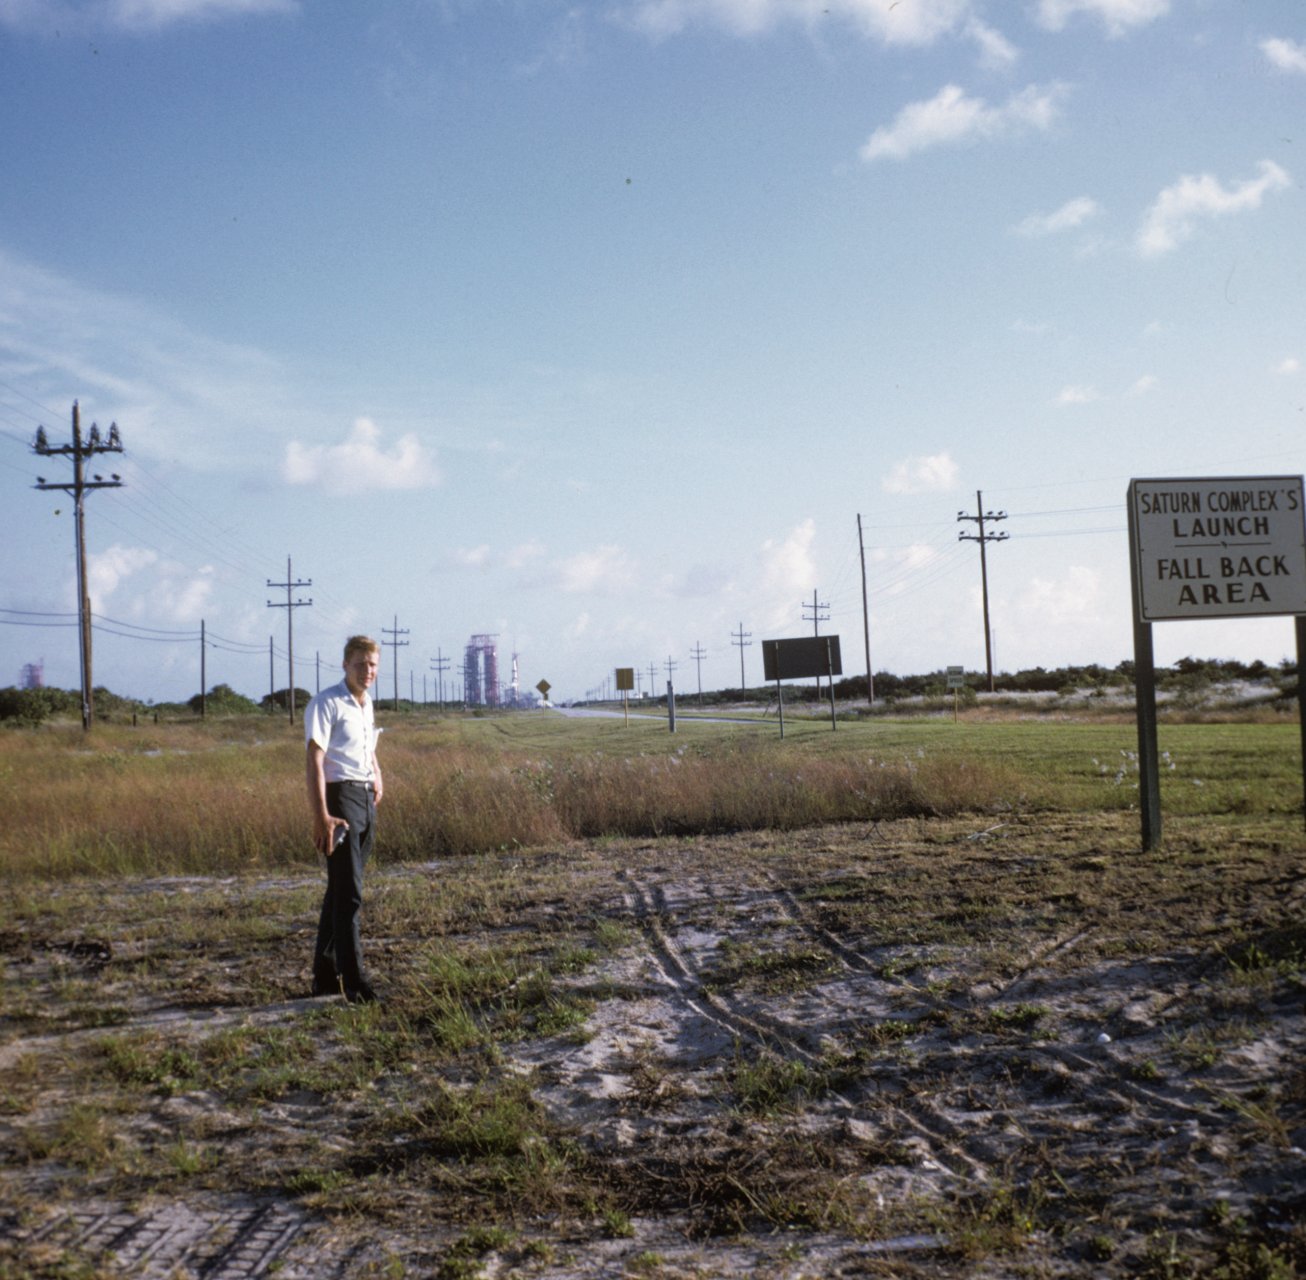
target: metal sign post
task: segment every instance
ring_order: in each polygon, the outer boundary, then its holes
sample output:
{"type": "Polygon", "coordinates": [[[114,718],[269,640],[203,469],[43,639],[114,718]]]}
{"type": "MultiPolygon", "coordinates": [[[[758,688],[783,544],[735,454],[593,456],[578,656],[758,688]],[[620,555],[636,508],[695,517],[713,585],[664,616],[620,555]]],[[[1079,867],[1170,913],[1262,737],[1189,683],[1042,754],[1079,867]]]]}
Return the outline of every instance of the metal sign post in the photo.
{"type": "Polygon", "coordinates": [[[629,723],[628,706],[628,693],[635,688],[634,668],[615,668],[615,675],[616,688],[622,695],[624,722],[627,728],[629,723]]]}
{"type": "Polygon", "coordinates": [[[1301,475],[1189,479],[1134,479],[1127,494],[1133,604],[1142,835],[1144,850],[1154,849],[1161,835],[1155,677],[1151,625],[1157,621],[1296,615],[1300,705],[1303,715],[1303,753],[1306,760],[1306,694],[1302,686],[1302,664],[1306,651],[1306,501],[1301,475]]]}
{"type": "Polygon", "coordinates": [[[952,691],[954,703],[954,724],[958,723],[958,704],[959,690],[965,687],[965,679],[964,666],[951,665],[947,669],[947,688],[952,691]]]}

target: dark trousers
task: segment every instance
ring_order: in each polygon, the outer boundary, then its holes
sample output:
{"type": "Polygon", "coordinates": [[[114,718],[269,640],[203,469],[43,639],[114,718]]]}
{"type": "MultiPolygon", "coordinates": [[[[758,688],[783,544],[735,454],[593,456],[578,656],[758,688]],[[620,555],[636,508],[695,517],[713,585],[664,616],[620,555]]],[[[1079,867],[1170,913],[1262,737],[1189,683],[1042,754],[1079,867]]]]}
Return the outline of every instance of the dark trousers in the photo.
{"type": "Polygon", "coordinates": [[[327,858],[327,885],[322,904],[314,958],[314,989],[318,994],[343,989],[347,993],[360,991],[367,983],[362,953],[359,924],[362,901],[363,871],[372,849],[376,817],[371,784],[345,782],[326,784],[327,808],[330,815],[345,819],[350,826],[344,837],[327,858]]]}

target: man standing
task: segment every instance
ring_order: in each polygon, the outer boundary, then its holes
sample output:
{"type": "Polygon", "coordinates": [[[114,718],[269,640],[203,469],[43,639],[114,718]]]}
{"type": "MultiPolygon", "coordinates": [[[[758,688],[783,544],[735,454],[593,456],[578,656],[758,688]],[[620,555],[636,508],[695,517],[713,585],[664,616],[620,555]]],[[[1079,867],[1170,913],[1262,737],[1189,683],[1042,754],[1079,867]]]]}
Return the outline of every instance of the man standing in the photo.
{"type": "Polygon", "coordinates": [[[374,842],[376,808],[383,796],[382,774],[377,758],[372,704],[367,691],[378,676],[379,644],[367,636],[353,636],[347,641],[344,652],[344,680],[313,697],[305,710],[306,777],[315,846],[327,859],[327,885],[322,905],[313,966],[313,996],[342,993],[350,1003],[372,1002],[377,998],[364,969],[359,928],[363,872],[374,842]]]}

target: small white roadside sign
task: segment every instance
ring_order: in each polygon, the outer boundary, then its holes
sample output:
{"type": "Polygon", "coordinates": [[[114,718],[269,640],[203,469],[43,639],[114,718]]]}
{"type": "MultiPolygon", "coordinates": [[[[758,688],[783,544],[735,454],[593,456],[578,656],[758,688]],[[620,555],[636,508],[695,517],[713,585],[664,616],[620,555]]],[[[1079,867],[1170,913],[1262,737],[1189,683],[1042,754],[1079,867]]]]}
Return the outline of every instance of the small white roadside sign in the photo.
{"type": "Polygon", "coordinates": [[[1186,479],[1132,479],[1129,489],[1130,542],[1136,577],[1136,617],[1143,622],[1235,617],[1306,614],[1306,507],[1301,476],[1186,479]]]}

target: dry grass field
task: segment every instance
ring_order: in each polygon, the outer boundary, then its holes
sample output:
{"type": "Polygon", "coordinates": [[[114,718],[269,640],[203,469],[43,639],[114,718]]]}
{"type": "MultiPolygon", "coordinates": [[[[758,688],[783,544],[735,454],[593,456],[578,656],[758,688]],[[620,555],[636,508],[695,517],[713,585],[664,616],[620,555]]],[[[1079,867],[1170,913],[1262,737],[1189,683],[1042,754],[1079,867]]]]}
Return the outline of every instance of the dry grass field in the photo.
{"type": "MultiPolygon", "coordinates": [[[[392,750],[393,825],[408,843],[432,794],[490,795],[482,769],[547,798],[551,833],[381,859],[369,881],[364,933],[383,1004],[305,998],[321,876],[301,848],[201,866],[200,844],[149,871],[122,828],[81,839],[66,822],[58,856],[6,848],[10,873],[0,928],[0,1277],[540,1277],[1211,1277],[1280,1280],[1306,1273],[1306,856],[1295,724],[1162,739],[1173,760],[1163,847],[1143,854],[1128,794],[1128,747],[1068,732],[991,739],[982,770],[969,743],[916,729],[801,737],[785,749],[622,739],[480,725],[392,750]],[[574,834],[559,817],[558,777],[578,776],[609,797],[694,768],[710,816],[730,789],[706,767],[714,760],[797,794],[828,764],[873,810],[835,820],[720,821],[614,834],[574,834]],[[852,757],[875,759],[883,793],[852,757]]],[[[286,790],[287,816],[215,740],[153,741],[143,754],[110,737],[92,754],[75,741],[0,751],[0,783],[21,786],[33,752],[61,751],[59,787],[81,767],[139,783],[176,749],[174,773],[199,778],[206,750],[270,824],[298,822],[303,797],[286,790]]],[[[620,808],[646,822],[680,793],[620,808]]],[[[157,813],[146,824],[157,852],[172,819],[157,813]]],[[[271,743],[267,755],[294,764],[291,745],[271,743]]],[[[274,798],[286,784],[264,768],[274,798]]]]}

